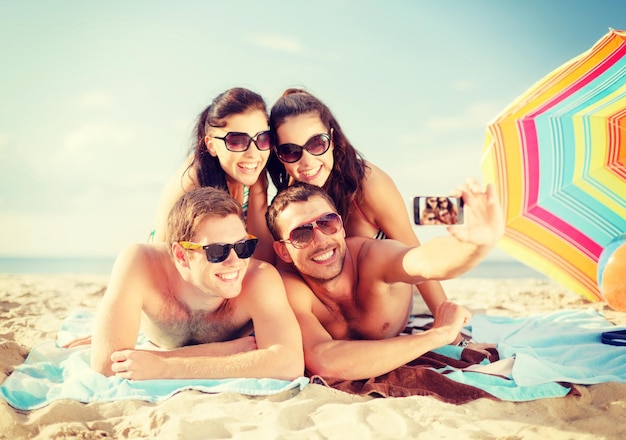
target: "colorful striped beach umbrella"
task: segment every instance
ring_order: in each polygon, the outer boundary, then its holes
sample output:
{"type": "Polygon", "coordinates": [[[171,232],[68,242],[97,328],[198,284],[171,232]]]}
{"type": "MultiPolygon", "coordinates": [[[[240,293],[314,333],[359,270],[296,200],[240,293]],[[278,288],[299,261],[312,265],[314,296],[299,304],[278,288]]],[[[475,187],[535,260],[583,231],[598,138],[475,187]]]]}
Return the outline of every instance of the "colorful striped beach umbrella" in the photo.
{"type": "Polygon", "coordinates": [[[507,107],[487,128],[487,136],[482,158],[483,180],[494,184],[505,212],[506,230],[499,246],[517,259],[592,301],[602,300],[596,273],[601,251],[612,240],[626,231],[626,33],[610,29],[592,48],[561,66],[539,81],[507,107]]]}

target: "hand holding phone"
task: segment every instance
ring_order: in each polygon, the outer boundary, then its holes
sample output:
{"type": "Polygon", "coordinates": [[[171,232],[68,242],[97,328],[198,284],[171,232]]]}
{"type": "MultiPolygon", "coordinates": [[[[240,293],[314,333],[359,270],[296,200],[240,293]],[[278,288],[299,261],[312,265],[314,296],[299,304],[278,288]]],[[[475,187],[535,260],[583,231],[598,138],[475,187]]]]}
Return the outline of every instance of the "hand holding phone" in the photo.
{"type": "Polygon", "coordinates": [[[413,198],[414,212],[414,223],[417,225],[447,225],[462,224],[464,220],[463,199],[459,197],[439,196],[418,196],[413,198]]]}

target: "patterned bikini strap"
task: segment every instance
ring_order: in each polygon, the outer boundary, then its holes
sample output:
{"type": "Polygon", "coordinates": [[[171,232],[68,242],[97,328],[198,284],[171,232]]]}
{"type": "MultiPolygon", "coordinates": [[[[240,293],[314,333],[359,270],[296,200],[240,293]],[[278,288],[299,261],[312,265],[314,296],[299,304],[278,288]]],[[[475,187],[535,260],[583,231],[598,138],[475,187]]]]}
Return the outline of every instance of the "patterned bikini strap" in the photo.
{"type": "Polygon", "coordinates": [[[242,209],[244,218],[247,222],[248,198],[249,200],[249,188],[246,184],[243,187],[243,196],[242,209]]]}

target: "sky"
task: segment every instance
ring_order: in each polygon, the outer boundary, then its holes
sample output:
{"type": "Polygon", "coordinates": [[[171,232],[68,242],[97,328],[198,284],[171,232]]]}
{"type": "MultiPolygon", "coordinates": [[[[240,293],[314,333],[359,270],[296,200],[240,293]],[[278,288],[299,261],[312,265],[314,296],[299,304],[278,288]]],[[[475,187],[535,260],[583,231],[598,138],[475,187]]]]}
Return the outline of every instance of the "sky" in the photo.
{"type": "MultiPolygon", "coordinates": [[[[41,0],[21,2],[0,1],[0,256],[70,256],[113,257],[129,243],[144,242],[153,227],[160,191],[189,152],[192,130],[198,115],[216,95],[231,87],[243,86],[262,94],[269,108],[287,87],[305,87],[329,106],[353,145],[368,159],[392,176],[410,208],[414,195],[447,194],[467,177],[481,178],[480,161],[487,124],[517,96],[554,69],[589,48],[612,28],[626,30],[626,1],[620,0],[408,0],[232,1],[109,1],[100,3],[69,0],[60,3],[41,0]]],[[[440,233],[438,227],[415,227],[422,242],[440,233]]],[[[494,251],[495,258],[507,257],[494,251]]]]}

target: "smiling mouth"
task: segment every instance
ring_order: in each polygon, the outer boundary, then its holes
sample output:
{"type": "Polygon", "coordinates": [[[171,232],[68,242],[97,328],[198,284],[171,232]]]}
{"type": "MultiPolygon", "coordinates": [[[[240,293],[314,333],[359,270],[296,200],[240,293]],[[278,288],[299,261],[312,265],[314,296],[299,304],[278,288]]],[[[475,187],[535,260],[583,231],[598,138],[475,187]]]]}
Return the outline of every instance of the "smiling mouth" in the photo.
{"type": "Polygon", "coordinates": [[[217,277],[221,279],[223,281],[233,281],[238,279],[239,275],[239,271],[234,271],[236,272],[231,272],[227,273],[217,274],[217,277]]]}
{"type": "Polygon", "coordinates": [[[335,253],[335,249],[333,248],[329,250],[312,258],[315,262],[319,263],[323,263],[329,260],[333,257],[335,253]]]}
{"type": "Polygon", "coordinates": [[[253,164],[249,163],[245,163],[239,164],[239,167],[246,171],[256,171],[258,168],[259,164],[258,162],[253,164]]]}
{"type": "Polygon", "coordinates": [[[301,171],[300,173],[305,177],[309,177],[308,178],[316,176],[320,171],[322,167],[321,164],[320,166],[314,169],[301,171]]]}

